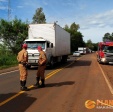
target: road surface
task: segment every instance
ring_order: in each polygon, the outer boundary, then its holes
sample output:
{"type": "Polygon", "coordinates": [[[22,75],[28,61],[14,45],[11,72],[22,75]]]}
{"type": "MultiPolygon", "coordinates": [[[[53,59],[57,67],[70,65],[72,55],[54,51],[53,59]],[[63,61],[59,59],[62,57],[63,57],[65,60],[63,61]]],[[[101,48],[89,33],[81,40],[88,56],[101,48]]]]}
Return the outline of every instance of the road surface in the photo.
{"type": "Polygon", "coordinates": [[[32,86],[35,82],[37,67],[32,68],[28,71],[29,75],[27,81],[27,85],[30,89],[30,90],[26,92],[24,91],[20,91],[19,75],[19,71],[17,70],[12,72],[1,74],[0,75],[0,112],[91,112],[113,112],[113,89],[112,91],[113,85],[113,66],[111,65],[99,65],[97,62],[96,55],[97,54],[93,53],[91,54],[87,54],[77,58],[73,57],[70,57],[70,58],[66,64],[62,64],[56,65],[55,69],[51,69],[47,68],[45,73],[46,79],[46,87],[44,88],[39,88],[37,89],[32,86]]]}

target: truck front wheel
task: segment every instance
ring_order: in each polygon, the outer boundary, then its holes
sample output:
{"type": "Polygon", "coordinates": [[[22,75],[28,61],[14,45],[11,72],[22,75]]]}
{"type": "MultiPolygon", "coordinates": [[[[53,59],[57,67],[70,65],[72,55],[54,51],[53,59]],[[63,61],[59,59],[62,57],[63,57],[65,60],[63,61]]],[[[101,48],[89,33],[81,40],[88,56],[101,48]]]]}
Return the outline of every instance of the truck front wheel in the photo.
{"type": "Polygon", "coordinates": [[[50,60],[50,64],[49,64],[52,69],[54,66],[54,61],[52,57],[50,60]]]}
{"type": "Polygon", "coordinates": [[[27,69],[30,69],[31,67],[30,63],[28,66],[27,64],[27,69]]]}

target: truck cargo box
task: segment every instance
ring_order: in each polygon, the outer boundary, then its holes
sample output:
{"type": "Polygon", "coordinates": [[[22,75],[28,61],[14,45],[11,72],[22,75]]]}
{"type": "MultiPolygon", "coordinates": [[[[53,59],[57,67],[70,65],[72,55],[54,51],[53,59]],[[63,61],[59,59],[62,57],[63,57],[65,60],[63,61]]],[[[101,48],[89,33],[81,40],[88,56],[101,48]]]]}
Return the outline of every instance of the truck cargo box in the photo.
{"type": "Polygon", "coordinates": [[[70,34],[63,29],[63,28],[56,24],[30,24],[29,26],[28,35],[28,39],[34,39],[36,37],[41,37],[45,39],[46,40],[51,41],[49,42],[53,43],[52,55],[55,56],[67,55],[70,54],[70,34]]]}

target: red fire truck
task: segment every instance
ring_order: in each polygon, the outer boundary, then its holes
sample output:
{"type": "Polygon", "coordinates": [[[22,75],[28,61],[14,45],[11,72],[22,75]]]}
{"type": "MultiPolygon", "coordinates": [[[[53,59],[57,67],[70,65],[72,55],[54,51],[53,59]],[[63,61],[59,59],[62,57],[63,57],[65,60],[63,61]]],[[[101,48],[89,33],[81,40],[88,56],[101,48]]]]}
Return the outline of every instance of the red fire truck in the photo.
{"type": "Polygon", "coordinates": [[[97,58],[98,62],[101,63],[109,64],[113,64],[113,42],[99,42],[98,45],[97,58]]]}

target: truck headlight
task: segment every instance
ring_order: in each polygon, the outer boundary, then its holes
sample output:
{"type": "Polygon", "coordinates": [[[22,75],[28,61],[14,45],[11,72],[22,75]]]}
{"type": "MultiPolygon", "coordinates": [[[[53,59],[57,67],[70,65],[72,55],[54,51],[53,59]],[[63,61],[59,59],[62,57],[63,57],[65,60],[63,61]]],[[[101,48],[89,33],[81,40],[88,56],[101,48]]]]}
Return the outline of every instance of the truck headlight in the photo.
{"type": "Polygon", "coordinates": [[[101,61],[104,62],[107,60],[104,58],[102,58],[101,61]]]}

